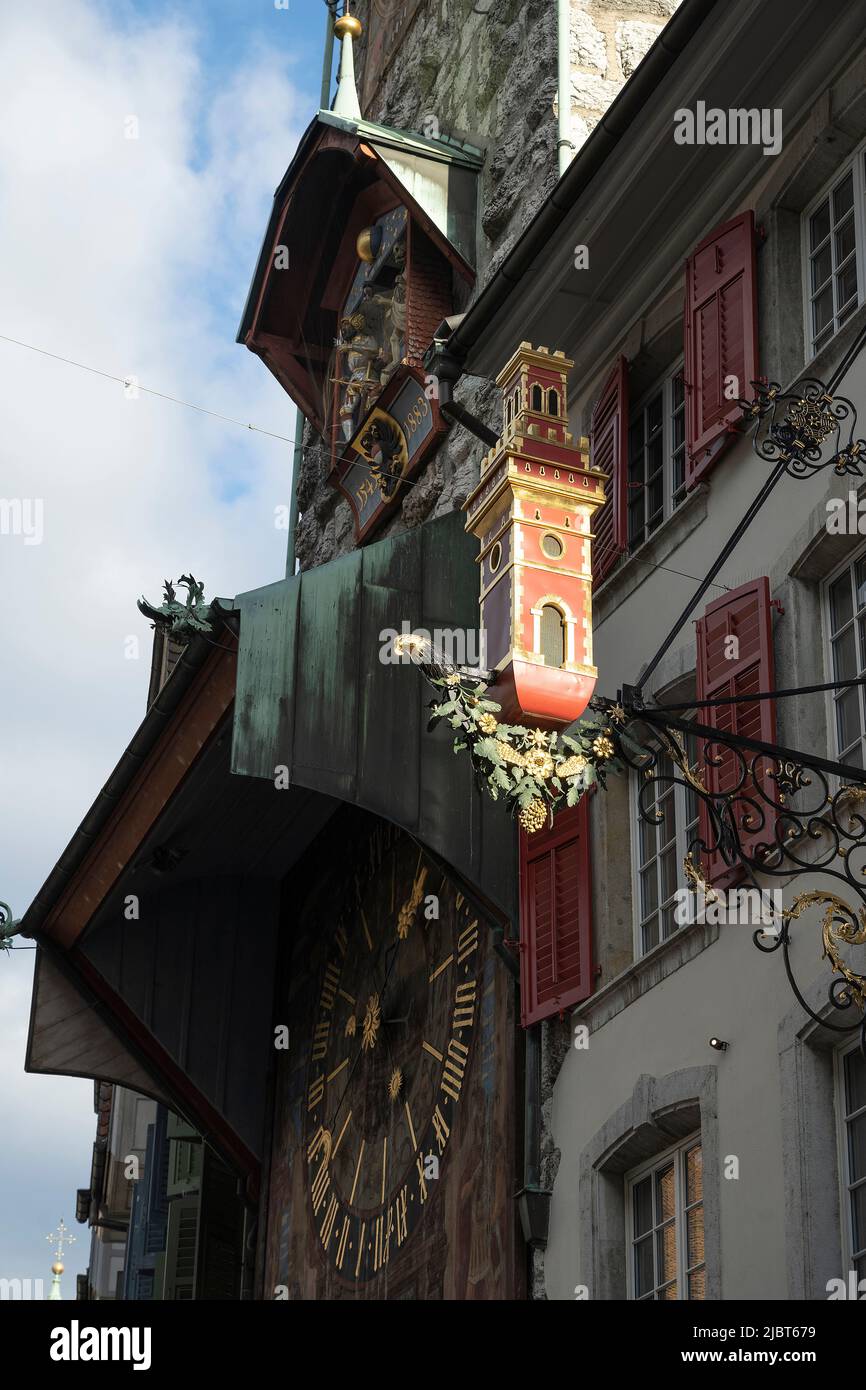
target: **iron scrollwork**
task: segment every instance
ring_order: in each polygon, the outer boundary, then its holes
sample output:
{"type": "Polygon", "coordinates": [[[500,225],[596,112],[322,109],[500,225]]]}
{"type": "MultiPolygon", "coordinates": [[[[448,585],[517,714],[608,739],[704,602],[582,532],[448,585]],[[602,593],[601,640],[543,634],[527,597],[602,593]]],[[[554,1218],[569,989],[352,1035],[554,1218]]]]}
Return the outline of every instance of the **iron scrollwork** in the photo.
{"type": "Polygon", "coordinates": [[[752,400],[738,399],[736,403],[742,411],[744,425],[755,424],[752,447],[759,458],[773,464],[784,462],[789,477],[807,478],[830,466],[839,475],[862,476],[866,457],[866,440],[855,437],[857,426],[857,411],[852,401],[845,397],[832,395],[824,383],[815,378],[802,378],[791,390],[784,392],[778,382],[751,382],[755,394],[752,400]]]}
{"type": "Polygon", "coordinates": [[[658,825],[664,817],[658,802],[673,785],[685,788],[699,801],[702,814],[687,847],[685,870],[689,884],[703,892],[708,903],[718,896],[708,883],[704,867],[712,861],[723,870],[743,869],[748,886],[762,892],[757,876],[795,880],[800,874],[819,872],[840,882],[861,904],[853,909],[840,895],[821,889],[798,893],[770,930],[764,925],[753,933],[754,944],[765,953],[781,950],[793,992],[810,1017],[824,1027],[844,1033],[860,1030],[861,1046],[866,1056],[866,974],[856,972],[842,956],[842,947],[866,945],[866,771],[848,767],[842,785],[822,760],[772,755],[756,744],[695,723],[673,719],[661,710],[625,707],[598,697],[592,706],[609,719],[617,757],[638,776],[638,815],[647,824],[658,825]],[[834,975],[828,993],[830,1005],[843,1012],[854,1006],[863,1017],[854,1024],[833,1024],[812,1010],[795,979],[790,954],[792,924],[818,905],[824,907],[821,925],[823,952],[834,975]]]}

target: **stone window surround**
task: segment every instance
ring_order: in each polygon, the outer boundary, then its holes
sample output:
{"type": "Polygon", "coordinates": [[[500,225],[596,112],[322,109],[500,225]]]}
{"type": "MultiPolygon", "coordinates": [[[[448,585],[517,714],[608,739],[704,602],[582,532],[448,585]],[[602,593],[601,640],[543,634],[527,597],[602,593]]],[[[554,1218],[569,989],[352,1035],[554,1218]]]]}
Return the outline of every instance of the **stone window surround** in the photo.
{"type": "Polygon", "coordinates": [[[834,1053],[838,1133],[841,1215],[841,1240],[844,1264],[846,1272],[857,1266],[861,1278],[866,1272],[866,1265],[862,1248],[857,1255],[855,1225],[856,1221],[852,1185],[854,1181],[850,1151],[851,1124],[856,1122],[849,1108],[849,1097],[845,1061],[848,1056],[862,1057],[860,1038],[855,1033],[855,1040],[836,1048],[834,1053]]]}
{"type": "Polygon", "coordinates": [[[703,1153],[704,1221],[707,1301],[719,1299],[721,1284],[720,1222],[720,1163],[717,1106],[717,1067],[711,1065],[674,1071],[661,1078],[640,1074],[631,1097],[611,1115],[580,1155],[578,1183],[581,1261],[580,1280],[587,1288],[590,1299],[625,1300],[627,1296],[627,1269],[626,1174],[641,1163],[700,1130],[703,1153]]]}
{"type": "MultiPolygon", "coordinates": [[[[782,1135],[782,1178],[784,1197],[787,1289],[788,1300],[826,1300],[828,1280],[847,1277],[843,1254],[841,1188],[837,1127],[835,1060],[837,1050],[856,1035],[834,1032],[810,1019],[797,1000],[779,1024],[778,1033],[782,1135]]],[[[828,977],[825,972],[802,992],[810,1008],[838,1026],[859,1021],[857,1010],[838,1011],[827,1004],[828,977]]]]}

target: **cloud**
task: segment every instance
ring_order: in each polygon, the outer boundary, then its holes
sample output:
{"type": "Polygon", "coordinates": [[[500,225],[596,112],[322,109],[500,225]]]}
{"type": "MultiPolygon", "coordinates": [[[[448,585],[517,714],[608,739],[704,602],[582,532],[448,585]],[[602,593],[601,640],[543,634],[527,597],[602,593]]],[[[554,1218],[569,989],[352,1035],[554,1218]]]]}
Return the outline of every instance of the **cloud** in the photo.
{"type": "MultiPolygon", "coordinates": [[[[292,438],[295,410],[259,362],[232,341],[273,194],[300,135],[300,102],[278,49],[248,48],[216,90],[200,59],[199,34],[183,19],[124,22],[119,13],[86,0],[44,0],[0,9],[4,78],[0,91],[0,332],[276,432],[292,438]]],[[[159,601],[162,579],[191,570],[205,581],[207,595],[229,595],[281,577],[287,533],[274,527],[274,508],[289,500],[291,447],[151,397],[127,399],[122,386],[0,341],[3,413],[0,441],[0,499],[42,499],[43,543],[26,546],[21,535],[0,534],[2,593],[0,685],[0,897],[22,912],[59,856],[144,714],[151,632],[134,605],[141,592],[159,601]],[[134,633],[142,640],[139,661],[125,658],[125,638],[134,633]]],[[[29,991],[28,957],[0,964],[5,1069],[4,1128],[14,1143],[13,1173],[52,1174],[51,1202],[69,1214],[75,1187],[87,1181],[94,1116],[80,1098],[88,1084],[22,1075],[29,991]],[[57,1146],[70,1158],[58,1169],[57,1146]]],[[[33,1225],[18,1182],[5,1181],[0,1202],[0,1256],[33,1225]]],[[[34,1212],[47,1195],[32,1193],[34,1212]]]]}

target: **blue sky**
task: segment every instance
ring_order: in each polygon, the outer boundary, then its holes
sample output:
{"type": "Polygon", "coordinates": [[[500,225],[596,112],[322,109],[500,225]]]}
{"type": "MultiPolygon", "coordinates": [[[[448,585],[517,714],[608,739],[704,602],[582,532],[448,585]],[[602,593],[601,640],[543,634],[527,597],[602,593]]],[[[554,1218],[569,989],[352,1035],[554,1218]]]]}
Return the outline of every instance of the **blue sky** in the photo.
{"type": "MultiPolygon", "coordinates": [[[[325,0],[291,0],[288,12],[266,0],[42,0],[39,4],[0,6],[0,45],[5,63],[0,99],[0,333],[114,374],[292,439],[296,409],[257,359],[234,340],[276,186],[319,102],[325,22],[325,0]],[[141,124],[138,139],[124,138],[130,114],[141,124]]],[[[211,595],[231,595],[282,577],[287,536],[274,522],[290,495],[292,446],[148,396],[128,400],[120,385],[0,341],[2,496],[40,501],[45,533],[32,545],[22,535],[0,534],[0,583],[5,594],[0,675],[0,897],[20,916],[47,877],[144,714],[152,633],[134,606],[140,593],[158,601],[163,577],[193,570],[211,595]]],[[[75,1274],[87,1267],[88,1231],[74,1223],[75,1192],[89,1181],[94,1124],[91,1082],[26,1075],[23,1070],[34,952],[23,949],[0,961],[0,1125],[4,1134],[4,1180],[0,1187],[0,1278],[51,1280],[47,1235],[62,1215],[78,1237],[66,1262],[65,1298],[74,1298],[75,1274]]]]}

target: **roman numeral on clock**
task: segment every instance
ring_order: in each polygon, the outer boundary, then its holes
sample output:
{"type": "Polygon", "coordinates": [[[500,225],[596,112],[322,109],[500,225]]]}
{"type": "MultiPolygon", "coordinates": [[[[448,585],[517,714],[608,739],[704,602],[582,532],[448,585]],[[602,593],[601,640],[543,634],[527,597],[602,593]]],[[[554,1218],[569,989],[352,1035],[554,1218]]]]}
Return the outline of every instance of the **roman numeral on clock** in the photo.
{"type": "Polygon", "coordinates": [[[310,1085],[308,1093],[308,1111],[312,1111],[321,1101],[324,1095],[324,1075],[320,1074],[310,1085]]]}
{"type": "Polygon", "coordinates": [[[343,1265],[346,1249],[350,1223],[350,1218],[346,1214],[339,1238],[335,1262],[337,1270],[341,1270],[343,1265]]]}
{"type": "Polygon", "coordinates": [[[436,1137],[440,1155],[444,1152],[450,1132],[450,1128],[441,1112],[438,1106],[434,1110],[432,1121],[436,1137]]]}
{"type": "Polygon", "coordinates": [[[337,989],[340,977],[340,966],[331,961],[326,967],[320,1000],[320,1009],[329,1011],[333,1009],[337,989]]]}
{"type": "Polygon", "coordinates": [[[332,1236],[339,1205],[336,1197],[332,1195],[326,1212],[321,1231],[321,1237],[324,1250],[327,1251],[332,1236]]]}
{"type": "Polygon", "coordinates": [[[426,1201],[428,1193],[426,1180],[424,1172],[424,1164],[423,1155],[419,1154],[416,1159],[416,1165],[418,1173],[419,1191],[420,1199],[422,1206],[426,1201]]]}
{"type": "Polygon", "coordinates": [[[374,1272],[387,1265],[390,1252],[390,1239],[393,1229],[393,1215],[392,1210],[389,1206],[387,1216],[383,1213],[376,1218],[374,1225],[374,1259],[373,1264],[374,1272]]]}
{"type": "Polygon", "coordinates": [[[453,1028],[455,1032],[459,1031],[464,1028],[473,1026],[476,991],[476,981],[472,980],[457,985],[455,996],[455,1005],[453,1013],[453,1028]]]}
{"type": "Polygon", "coordinates": [[[312,1052],[312,1060],[321,1060],[325,1055],[327,1051],[329,1031],[330,1027],[330,1020],[326,1018],[317,1024],[314,1033],[314,1038],[312,1052]]]}
{"type": "Polygon", "coordinates": [[[468,1049],[459,1039],[450,1039],[447,1055],[439,1088],[455,1101],[459,1101],[465,1069],[466,1058],[468,1057],[468,1049]]]}
{"type": "Polygon", "coordinates": [[[396,1227],[396,1234],[398,1246],[402,1245],[408,1234],[407,1211],[407,1187],[404,1185],[397,1197],[395,1203],[396,1227]]]}
{"type": "Polygon", "coordinates": [[[318,1214],[327,1194],[330,1183],[330,1178],[327,1161],[324,1160],[313,1182],[311,1194],[314,1212],[318,1214]]]}
{"type": "Polygon", "coordinates": [[[457,944],[458,964],[463,963],[473,951],[477,950],[478,942],[478,922],[476,918],[459,934],[457,944]]]}

